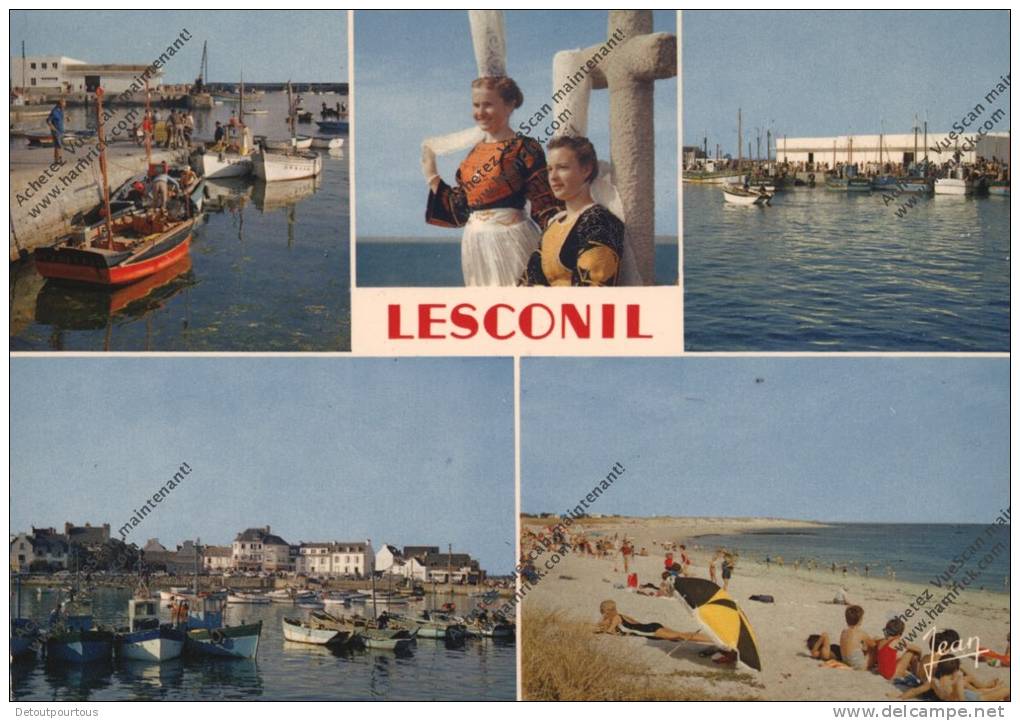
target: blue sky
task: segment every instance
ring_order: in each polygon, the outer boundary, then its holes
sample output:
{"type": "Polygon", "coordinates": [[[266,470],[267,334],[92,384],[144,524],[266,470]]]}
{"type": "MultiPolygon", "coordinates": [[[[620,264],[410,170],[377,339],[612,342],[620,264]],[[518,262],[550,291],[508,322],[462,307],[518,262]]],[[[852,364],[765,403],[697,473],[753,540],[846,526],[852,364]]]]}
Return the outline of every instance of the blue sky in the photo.
{"type": "Polygon", "coordinates": [[[208,41],[210,80],[214,82],[237,82],[243,69],[246,82],[281,82],[290,79],[303,82],[347,82],[347,12],[341,10],[319,11],[114,11],[62,11],[12,11],[10,15],[11,55],[20,54],[21,42],[25,42],[27,55],[62,55],[97,64],[106,63],[148,64],[176,39],[181,29],[186,28],[193,37],[166,67],[164,83],[190,83],[198,76],[203,42],[208,41]]]}
{"type": "MultiPolygon", "coordinates": [[[[750,131],[771,126],[778,137],[878,134],[884,128],[887,133],[911,133],[916,113],[922,121],[927,113],[930,131],[944,132],[987,94],[1002,74],[1010,73],[1010,26],[1008,10],[991,11],[881,11],[835,12],[777,11],[740,12],[684,11],[683,16],[684,145],[700,145],[707,129],[710,153],[718,142],[724,151],[736,155],[737,109],[742,106],[745,152],[750,131]]],[[[1008,131],[1009,95],[998,104],[1008,113],[995,130],[1008,131]]]]}
{"type": "Polygon", "coordinates": [[[610,359],[521,359],[522,511],[561,513],[574,506],[618,460],[627,470],[592,509],[597,512],[644,516],[766,516],[827,521],[892,522],[990,522],[1009,501],[1009,359],[761,358],[610,359]]]}
{"type": "Polygon", "coordinates": [[[489,572],[510,572],[514,558],[513,368],[511,359],[149,358],[12,359],[11,452],[11,530],[27,530],[31,525],[62,527],[65,521],[121,524],[186,461],[194,471],[128,538],[140,545],[153,536],[168,546],[199,535],[203,543],[227,544],[242,528],[268,524],[288,542],[372,539],[373,544],[438,545],[473,554],[489,572]]]}
{"type": "MultiPolygon", "coordinates": [[[[471,128],[470,83],[477,75],[466,10],[435,12],[356,12],[355,19],[357,206],[358,233],[367,236],[438,236],[460,239],[460,231],[435,228],[424,223],[427,189],[420,170],[420,144],[426,137],[471,128]]],[[[552,57],[556,51],[591,46],[608,38],[607,11],[506,11],[508,74],[515,79],[524,94],[524,105],[513,114],[512,126],[550,100],[552,57]]],[[[656,235],[668,235],[677,233],[676,182],[676,78],[655,82],[656,171],[656,235]]],[[[608,159],[608,93],[593,90],[588,130],[599,156],[608,159]]],[[[654,31],[677,33],[675,11],[655,11],[654,31]]],[[[462,157],[449,156],[440,159],[439,172],[450,181],[462,157]]]]}

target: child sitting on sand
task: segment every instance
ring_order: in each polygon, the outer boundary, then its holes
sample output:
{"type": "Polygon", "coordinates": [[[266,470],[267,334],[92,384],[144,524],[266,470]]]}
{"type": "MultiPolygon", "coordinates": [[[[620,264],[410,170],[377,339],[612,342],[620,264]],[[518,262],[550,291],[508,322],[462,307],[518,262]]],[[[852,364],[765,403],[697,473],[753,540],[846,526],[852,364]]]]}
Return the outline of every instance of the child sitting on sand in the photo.
{"type": "Polygon", "coordinates": [[[923,654],[919,649],[907,645],[903,650],[902,656],[898,656],[896,646],[901,643],[901,637],[904,631],[905,625],[901,618],[896,617],[888,621],[883,631],[884,636],[876,645],[875,655],[878,673],[888,680],[901,679],[907,676],[915,660],[920,658],[923,654]]]}
{"type": "Polygon", "coordinates": [[[601,603],[599,609],[602,618],[595,627],[595,633],[638,636],[675,641],[690,641],[702,643],[714,643],[711,639],[698,633],[688,633],[672,630],[658,623],[644,623],[618,612],[615,602],[610,600],[606,600],[601,603]]]}
{"type": "Polygon", "coordinates": [[[848,627],[841,633],[839,644],[843,662],[857,670],[866,670],[874,665],[874,653],[876,642],[860,629],[865,611],[860,606],[852,605],[845,610],[845,619],[848,627]]]}

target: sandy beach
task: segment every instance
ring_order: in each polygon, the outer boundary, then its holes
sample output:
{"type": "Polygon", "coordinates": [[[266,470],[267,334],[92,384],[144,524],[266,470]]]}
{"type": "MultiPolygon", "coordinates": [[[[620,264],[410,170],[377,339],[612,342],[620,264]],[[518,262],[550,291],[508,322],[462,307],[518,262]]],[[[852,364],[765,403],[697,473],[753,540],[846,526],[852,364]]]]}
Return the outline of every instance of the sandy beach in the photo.
{"type": "MultiPolygon", "coordinates": [[[[566,556],[527,594],[522,603],[525,621],[531,612],[558,612],[557,618],[585,623],[575,633],[591,635],[595,648],[655,675],[652,683],[658,690],[673,689],[678,698],[697,699],[830,700],[886,700],[898,696],[898,690],[881,676],[869,672],[829,668],[808,655],[804,641],[809,634],[825,632],[837,642],[844,623],[845,607],[831,602],[842,585],[847,588],[849,601],[864,608],[863,631],[878,638],[887,619],[905,610],[928,586],[880,577],[833,574],[829,568],[810,570],[772,565],[740,557],[728,589],[752,623],[759,642],[763,670],[759,673],[722,667],[698,653],[706,647],[692,642],[677,643],[641,638],[590,634],[590,628],[598,621],[600,600],[614,600],[621,612],[643,622],[657,622],[678,631],[697,631],[698,624],[681,600],[643,596],[627,589],[621,554],[602,560],[571,553],[566,556]],[[776,601],[770,604],[748,600],[751,594],[770,594],[776,601]]],[[[696,536],[823,525],[810,522],[773,519],[677,518],[585,519],[583,529],[605,535],[627,535],[638,552],[644,546],[650,555],[633,558],[630,571],[638,573],[639,584],[659,584],[664,555],[660,543],[679,540],[687,543],[692,575],[707,579],[713,548],[698,548],[696,536]]],[[[977,636],[982,646],[1003,652],[1009,627],[1009,595],[968,589],[934,621],[938,628],[955,628],[964,640],[977,636]]],[[[1009,683],[1009,668],[993,668],[982,663],[975,672],[972,659],[965,659],[966,668],[984,680],[999,677],[1003,683],[1009,683]]],[[[550,519],[522,517],[522,530],[538,531],[556,523],[550,519]]],[[[526,632],[523,655],[525,699],[528,687],[529,646],[526,632]]]]}

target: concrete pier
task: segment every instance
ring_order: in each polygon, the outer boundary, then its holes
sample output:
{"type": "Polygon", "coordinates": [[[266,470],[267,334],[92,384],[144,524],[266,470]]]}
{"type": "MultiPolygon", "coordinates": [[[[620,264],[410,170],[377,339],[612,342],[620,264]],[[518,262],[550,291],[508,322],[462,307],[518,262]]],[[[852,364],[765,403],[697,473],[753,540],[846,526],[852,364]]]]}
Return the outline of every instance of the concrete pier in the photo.
{"type": "MultiPolygon", "coordinates": [[[[53,148],[28,147],[26,140],[16,140],[10,150],[10,260],[14,261],[31,253],[34,248],[51,244],[56,239],[70,231],[72,218],[78,213],[90,209],[102,200],[101,175],[96,140],[92,138],[73,153],[65,148],[63,166],[53,165],[53,148]]],[[[146,164],[144,148],[130,142],[123,141],[109,144],[107,151],[109,180],[111,189],[118,187],[131,177],[145,171],[146,164]]],[[[152,149],[152,162],[178,162],[186,159],[187,151],[152,149]]]]}

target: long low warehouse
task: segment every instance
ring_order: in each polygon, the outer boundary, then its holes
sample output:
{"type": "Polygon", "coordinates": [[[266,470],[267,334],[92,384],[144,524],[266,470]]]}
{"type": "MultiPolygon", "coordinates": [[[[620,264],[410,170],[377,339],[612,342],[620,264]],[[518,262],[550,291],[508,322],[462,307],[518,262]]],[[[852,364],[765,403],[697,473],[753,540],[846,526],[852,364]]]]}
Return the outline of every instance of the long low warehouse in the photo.
{"type": "Polygon", "coordinates": [[[842,163],[902,163],[907,166],[916,159],[923,160],[926,156],[931,162],[940,164],[952,159],[957,148],[961,151],[963,162],[973,163],[979,158],[1001,162],[1009,162],[1009,133],[996,132],[980,136],[973,132],[951,140],[949,132],[928,132],[926,146],[924,133],[843,136],[827,137],[778,138],[776,142],[776,159],[781,162],[826,164],[830,167],[842,163]],[[975,143],[967,142],[971,138],[977,139],[975,143]]]}

